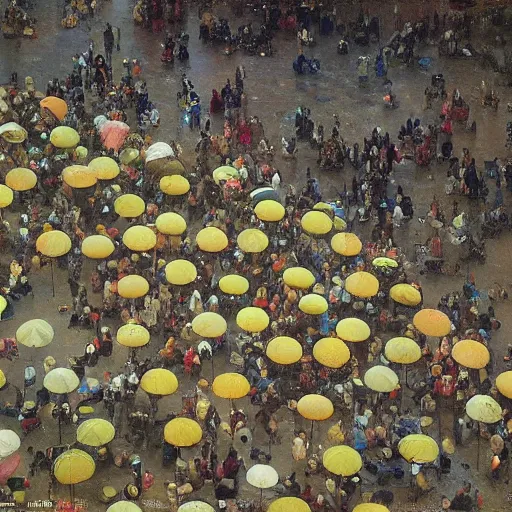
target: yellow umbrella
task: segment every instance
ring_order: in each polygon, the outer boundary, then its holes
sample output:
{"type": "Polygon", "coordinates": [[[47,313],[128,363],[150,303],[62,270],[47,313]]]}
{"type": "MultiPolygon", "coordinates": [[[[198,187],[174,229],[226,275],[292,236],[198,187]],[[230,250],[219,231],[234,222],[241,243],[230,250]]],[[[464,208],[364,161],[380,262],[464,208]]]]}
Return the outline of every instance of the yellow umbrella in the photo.
{"type": "Polygon", "coordinates": [[[333,220],[333,222],[335,230],[339,231],[343,231],[347,228],[347,224],[345,220],[339,217],[335,216],[333,220]]]}
{"type": "Polygon", "coordinates": [[[318,210],[329,211],[329,212],[333,210],[333,208],[330,204],[323,202],[318,202],[313,206],[313,210],[318,210]]]}
{"type": "Polygon", "coordinates": [[[249,282],[244,276],[233,274],[222,277],[219,282],[219,287],[222,292],[231,295],[241,295],[245,293],[249,290],[249,282]]]}
{"type": "Polygon", "coordinates": [[[435,309],[423,309],[414,315],[413,322],[414,326],[421,332],[427,336],[440,337],[448,335],[451,331],[451,322],[447,315],[435,309]]]}
{"type": "Polygon", "coordinates": [[[495,382],[496,387],[501,394],[507,398],[512,399],[512,371],[505,371],[498,375],[495,382]]]}
{"type": "Polygon", "coordinates": [[[2,184],[0,184],[0,208],[4,208],[8,206],[12,203],[14,195],[13,194],[13,190],[7,186],[2,184]]]}
{"type": "Polygon", "coordinates": [[[344,342],[338,338],[331,338],[322,338],[316,342],[313,348],[313,356],[321,365],[331,368],[340,368],[350,360],[350,350],[344,342]]]}
{"type": "Polygon", "coordinates": [[[68,253],[72,245],[71,240],[67,234],[61,231],[54,230],[43,233],[36,239],[36,250],[47,257],[53,258],[62,256],[68,253]]]}
{"type": "Polygon", "coordinates": [[[41,319],[34,319],[26,322],[21,325],[16,332],[16,341],[21,344],[29,347],[38,348],[44,347],[51,343],[54,337],[54,331],[51,325],[47,322],[41,319]]]}
{"type": "Polygon", "coordinates": [[[124,165],[128,165],[133,162],[139,157],[140,153],[138,149],[134,148],[126,148],[120,152],[119,158],[120,162],[124,165]]]}
{"type": "Polygon", "coordinates": [[[332,402],[327,398],[318,394],[309,394],[302,397],[297,404],[297,411],[306,419],[314,421],[322,421],[331,417],[334,412],[334,407],[332,402]]]}
{"type": "Polygon", "coordinates": [[[62,178],[65,183],[74,189],[83,189],[95,186],[98,180],[96,174],[89,167],[81,165],[71,165],[73,166],[66,167],[62,173],[62,178]]]}
{"type": "Polygon", "coordinates": [[[239,234],[237,238],[237,243],[240,249],[245,252],[250,253],[260,253],[264,251],[268,246],[269,242],[267,235],[258,229],[246,229],[239,234]]]}
{"type": "Polygon", "coordinates": [[[90,161],[88,165],[89,169],[91,169],[99,180],[110,180],[115,178],[119,175],[120,171],[119,166],[116,161],[109,157],[97,157],[90,161]]]}
{"type": "Polygon", "coordinates": [[[77,389],[80,383],[79,379],[75,372],[70,369],[64,368],[55,368],[46,374],[43,381],[43,386],[52,393],[59,394],[71,393],[77,389]]]}
{"type": "Polygon", "coordinates": [[[4,373],[1,369],[0,371],[0,389],[5,385],[7,381],[4,373]]]}
{"type": "Polygon", "coordinates": [[[348,446],[342,445],[329,448],[324,452],[323,459],[324,468],[331,473],[338,476],[349,477],[354,475],[360,471],[362,467],[362,460],[360,454],[354,449],[348,446]]]}
{"type": "Polygon", "coordinates": [[[30,190],[36,186],[37,180],[37,176],[32,170],[24,168],[14,168],[8,172],[5,178],[5,182],[6,186],[15,191],[21,192],[30,190]]]}
{"type": "Polygon", "coordinates": [[[121,297],[129,299],[134,299],[139,298],[144,296],[148,293],[149,289],[149,284],[147,280],[141,276],[137,275],[128,275],[119,280],[118,285],[118,293],[121,297]]]}
{"type": "Polygon", "coordinates": [[[104,446],[114,439],[115,435],[115,428],[110,422],[103,419],[95,418],[93,419],[87,420],[80,424],[77,430],[77,441],[84,445],[95,447],[104,446]]]}
{"type": "Polygon", "coordinates": [[[218,397],[232,400],[241,398],[247,395],[250,390],[250,385],[247,379],[243,375],[236,373],[225,373],[217,376],[214,380],[212,386],[213,393],[218,397]]]}
{"type": "Polygon", "coordinates": [[[388,393],[396,389],[399,383],[399,379],[396,373],[388,367],[381,365],[377,365],[367,370],[364,376],[364,382],[367,387],[374,391],[379,392],[388,393]]]}
{"type": "Polygon", "coordinates": [[[299,498],[293,497],[284,497],[276,500],[272,502],[266,512],[310,512],[311,510],[308,504],[303,500],[299,498]]]}
{"type": "Polygon", "coordinates": [[[255,307],[247,307],[240,310],[237,315],[236,320],[237,325],[242,329],[248,332],[255,333],[261,332],[267,328],[270,321],[267,313],[263,309],[255,307]]]}
{"type": "Polygon", "coordinates": [[[128,501],[123,500],[115,503],[108,507],[107,512],[142,512],[142,510],[134,503],[130,501],[128,501]]]}
{"type": "Polygon", "coordinates": [[[453,346],[451,355],[457,363],[467,368],[476,369],[482,369],[490,362],[490,352],[484,344],[474,340],[466,339],[458,342],[453,346]]]}
{"type": "Polygon", "coordinates": [[[8,304],[6,298],[2,296],[0,296],[0,314],[4,312],[7,307],[8,304]]]}
{"type": "Polygon", "coordinates": [[[192,322],[192,330],[199,336],[206,338],[216,338],[225,334],[227,327],[227,321],[220,315],[213,312],[204,312],[195,317],[192,322]]]}
{"type": "Polygon", "coordinates": [[[285,270],[283,274],[283,279],[285,283],[292,288],[305,289],[310,288],[315,282],[315,278],[313,274],[307,269],[302,267],[292,267],[285,270]]]}
{"type": "Polygon", "coordinates": [[[325,298],[320,295],[313,293],[304,295],[300,300],[298,306],[301,311],[307,314],[314,315],[320,315],[324,313],[328,310],[328,304],[325,298]]]}
{"type": "Polygon", "coordinates": [[[137,226],[133,226],[127,229],[123,235],[123,243],[129,250],[142,252],[150,250],[154,248],[157,242],[156,235],[149,227],[138,225],[137,226]]]}
{"type": "Polygon", "coordinates": [[[332,229],[333,225],[331,218],[325,213],[321,211],[310,211],[303,215],[301,222],[301,226],[303,230],[311,234],[316,235],[324,235],[328,233],[332,229]]]}
{"type": "Polygon", "coordinates": [[[345,288],[347,292],[357,297],[364,298],[369,298],[377,295],[379,288],[379,281],[374,275],[367,272],[362,271],[360,272],[356,272],[348,276],[345,282],[345,288]]]}
{"type": "Polygon", "coordinates": [[[420,434],[410,434],[401,439],[397,446],[400,454],[407,462],[412,463],[421,464],[430,463],[437,459],[439,452],[439,448],[435,440],[426,435],[420,434]]]}
{"type": "Polygon", "coordinates": [[[374,503],[364,503],[357,505],[353,510],[353,512],[389,512],[389,509],[385,506],[380,504],[374,503]]]}
{"type": "Polygon", "coordinates": [[[336,326],[336,333],[342,340],[352,342],[361,342],[367,340],[370,336],[370,327],[363,321],[357,318],[345,318],[340,321],[336,326]]]}
{"type": "Polygon", "coordinates": [[[174,196],[178,196],[186,194],[190,189],[190,184],[188,180],[182,176],[175,174],[177,175],[166,176],[162,177],[160,181],[160,187],[161,191],[168,195],[174,196]]]}
{"type": "Polygon", "coordinates": [[[254,211],[259,220],[266,222],[276,222],[282,220],[285,214],[285,207],[278,202],[274,200],[262,200],[255,206],[254,211]]]}
{"type": "Polygon", "coordinates": [[[378,257],[374,259],[373,258],[372,265],[376,267],[381,267],[396,268],[398,267],[398,263],[396,260],[386,257],[378,257]]]}
{"type": "Polygon", "coordinates": [[[54,146],[58,148],[67,149],[75,147],[80,142],[80,138],[78,132],[71,127],[63,126],[58,126],[51,131],[50,137],[50,141],[54,146]]]}
{"type": "Polygon", "coordinates": [[[133,348],[137,348],[141,347],[145,345],[149,342],[150,338],[150,334],[148,330],[144,327],[138,324],[128,323],[119,328],[116,335],[117,342],[121,345],[126,347],[133,348]]]}
{"type": "Polygon", "coordinates": [[[95,469],[95,463],[92,457],[84,451],[76,449],[72,449],[63,453],[56,458],[53,467],[53,473],[58,482],[65,485],[74,485],[85,481],[89,479],[93,476],[95,469]]]}
{"type": "Polygon", "coordinates": [[[487,395],[475,395],[466,402],[466,414],[473,420],[488,424],[496,423],[502,419],[502,410],[499,404],[491,397],[487,395]]]}
{"type": "Polygon", "coordinates": [[[178,508],[178,512],[215,512],[215,510],[212,506],[205,502],[201,501],[190,501],[192,502],[187,502],[183,504],[178,508]]]}
{"type": "Polygon", "coordinates": [[[81,250],[82,254],[92,259],[103,259],[107,258],[114,252],[115,248],[114,244],[110,238],[106,236],[102,235],[92,235],[87,237],[82,241],[81,250]]]}
{"type": "Polygon", "coordinates": [[[405,283],[401,283],[393,286],[390,290],[390,297],[396,302],[403,305],[408,306],[416,306],[420,304],[422,299],[420,292],[416,288],[409,284],[405,283]]]}
{"type": "Polygon", "coordinates": [[[186,418],[175,418],[167,423],[164,429],[164,438],[166,442],[177,447],[188,447],[193,446],[201,441],[203,433],[200,425],[196,421],[186,418]]]}
{"type": "Polygon", "coordinates": [[[362,248],[362,243],[356,235],[352,233],[337,233],[331,240],[331,246],[334,251],[339,254],[343,256],[356,256],[361,252],[362,248]]]}
{"type": "Polygon", "coordinates": [[[232,178],[239,178],[239,173],[237,169],[233,167],[229,166],[221,166],[213,171],[212,176],[216,184],[219,185],[221,181],[226,181],[232,178]]]}
{"type": "Polygon", "coordinates": [[[421,350],[418,344],[412,339],[405,337],[397,337],[392,339],[391,339],[386,343],[385,350],[385,356],[387,360],[394,363],[407,364],[412,364],[418,361],[422,356],[421,350]]]}
{"type": "Polygon", "coordinates": [[[196,236],[196,242],[200,250],[213,253],[220,252],[224,250],[228,245],[228,240],[226,235],[223,231],[218,228],[214,227],[207,227],[199,231],[196,236]]]}
{"type": "Polygon", "coordinates": [[[187,227],[187,223],[182,216],[176,213],[172,212],[168,212],[159,215],[156,219],[155,223],[157,228],[159,232],[166,235],[177,236],[182,234],[186,231],[187,227]]]}
{"type": "Polygon", "coordinates": [[[266,350],[266,355],[274,362],[280,364],[287,365],[296,363],[301,359],[303,352],[301,344],[293,338],[286,336],[279,336],[272,339],[268,344],[266,350]]]}
{"type": "Polygon", "coordinates": [[[151,369],[144,373],[141,379],[140,384],[141,388],[148,393],[153,395],[166,396],[175,393],[178,388],[178,380],[174,373],[166,369],[158,368],[151,369]]]}
{"type": "Polygon", "coordinates": [[[114,209],[117,214],[121,217],[126,218],[134,218],[139,216],[143,214],[145,210],[146,206],[144,200],[138,196],[134,194],[125,194],[120,196],[115,200],[114,205],[114,209]]]}
{"type": "Polygon", "coordinates": [[[173,285],[181,286],[186,285],[194,281],[197,277],[197,271],[195,265],[188,260],[178,259],[167,264],[165,268],[165,275],[168,282],[173,285]]]}

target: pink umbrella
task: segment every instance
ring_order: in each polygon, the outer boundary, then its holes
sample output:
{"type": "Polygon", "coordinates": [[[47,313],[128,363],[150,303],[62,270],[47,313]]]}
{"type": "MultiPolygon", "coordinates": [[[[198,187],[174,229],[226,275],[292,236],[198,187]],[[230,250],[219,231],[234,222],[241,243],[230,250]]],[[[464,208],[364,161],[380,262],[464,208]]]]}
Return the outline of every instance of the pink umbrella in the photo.
{"type": "Polygon", "coordinates": [[[119,151],[130,131],[130,127],[125,123],[118,121],[111,120],[104,123],[99,130],[102,143],[108,149],[112,149],[116,151],[119,151]]]}
{"type": "Polygon", "coordinates": [[[21,457],[19,453],[15,453],[4,459],[0,464],[0,485],[4,485],[7,483],[7,479],[11,477],[15,472],[20,464],[21,460],[21,457]]]}

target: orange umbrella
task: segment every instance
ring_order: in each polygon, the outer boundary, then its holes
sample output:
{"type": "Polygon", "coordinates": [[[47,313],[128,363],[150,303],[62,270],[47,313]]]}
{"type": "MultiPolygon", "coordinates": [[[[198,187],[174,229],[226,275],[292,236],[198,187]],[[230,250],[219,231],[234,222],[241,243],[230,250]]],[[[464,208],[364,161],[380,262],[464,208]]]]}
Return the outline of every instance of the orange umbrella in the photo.
{"type": "Polygon", "coordinates": [[[448,335],[451,331],[451,322],[447,315],[435,309],[422,309],[413,317],[413,324],[419,331],[427,336],[440,337],[448,335]]]}

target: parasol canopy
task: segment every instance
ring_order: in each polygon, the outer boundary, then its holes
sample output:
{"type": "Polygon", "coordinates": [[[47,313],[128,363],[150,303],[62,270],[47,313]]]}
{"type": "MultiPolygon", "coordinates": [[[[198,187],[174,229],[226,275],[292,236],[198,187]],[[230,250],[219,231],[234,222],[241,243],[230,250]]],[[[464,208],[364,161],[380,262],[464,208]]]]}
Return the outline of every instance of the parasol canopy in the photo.
{"type": "Polygon", "coordinates": [[[7,380],[5,375],[3,371],[1,369],[0,372],[0,390],[6,384],[7,380]]]}
{"type": "Polygon", "coordinates": [[[98,179],[95,172],[90,169],[89,167],[81,165],[72,165],[65,168],[62,173],[62,179],[68,186],[74,189],[84,189],[94,187],[97,183],[98,179]]]}
{"type": "Polygon", "coordinates": [[[218,228],[214,227],[206,227],[199,231],[196,236],[196,242],[200,250],[207,252],[215,253],[223,251],[228,245],[228,240],[226,235],[223,231],[218,228]]]}
{"type": "Polygon", "coordinates": [[[316,211],[310,211],[304,214],[301,220],[301,226],[303,230],[311,234],[316,235],[324,235],[330,232],[333,226],[331,218],[324,212],[315,210],[316,211]]]}
{"type": "Polygon", "coordinates": [[[130,131],[130,127],[126,123],[115,120],[109,120],[102,124],[99,129],[100,139],[104,147],[108,149],[111,149],[117,152],[123,145],[130,131]]]}
{"type": "Polygon", "coordinates": [[[440,337],[448,335],[451,331],[451,322],[447,315],[435,309],[423,309],[414,315],[413,322],[414,326],[422,333],[427,336],[440,337]]]}
{"type": "Polygon", "coordinates": [[[299,498],[293,497],[284,497],[276,500],[271,503],[266,512],[310,512],[311,510],[307,502],[299,498]]]}
{"type": "Polygon", "coordinates": [[[5,429],[0,430],[0,458],[4,458],[9,456],[18,450],[21,444],[21,441],[17,433],[11,430],[5,429]]]}
{"type": "Polygon", "coordinates": [[[13,143],[21,143],[26,140],[28,134],[26,130],[18,124],[14,122],[9,122],[0,126],[0,137],[4,139],[6,142],[13,143]]]}
{"type": "Polygon", "coordinates": [[[43,381],[43,386],[50,392],[56,394],[61,394],[70,393],[76,390],[80,383],[77,375],[73,370],[66,368],[55,368],[46,374],[43,381]]]}
{"type": "Polygon", "coordinates": [[[328,310],[328,304],[326,300],[323,296],[313,293],[302,296],[300,300],[298,306],[301,311],[307,314],[314,315],[320,315],[324,313],[328,310]]]}
{"type": "Polygon", "coordinates": [[[103,419],[95,418],[84,421],[78,426],[77,433],[77,441],[82,444],[87,446],[96,447],[104,446],[114,439],[115,435],[115,427],[108,421],[103,419]]]}
{"type": "Polygon", "coordinates": [[[70,127],[66,126],[58,126],[51,131],[50,137],[50,141],[56,148],[63,149],[69,149],[74,147],[79,144],[80,140],[80,136],[76,130],[70,127]]]}
{"type": "Polygon", "coordinates": [[[106,236],[102,235],[92,235],[87,237],[82,241],[81,250],[82,254],[92,259],[103,259],[107,258],[114,252],[115,248],[114,244],[110,238],[106,236]]]}
{"type": "Polygon", "coordinates": [[[250,253],[260,253],[264,251],[268,246],[269,240],[266,234],[262,231],[258,229],[246,229],[239,233],[237,239],[237,243],[239,247],[243,252],[250,253]]]}
{"type": "Polygon", "coordinates": [[[216,184],[219,185],[221,181],[227,181],[232,178],[239,179],[239,173],[237,169],[233,167],[229,166],[221,166],[213,171],[212,176],[216,184]]]}
{"type": "Polygon", "coordinates": [[[0,184],[0,208],[4,208],[8,206],[12,203],[14,197],[13,190],[7,186],[2,184],[0,184]]]}
{"type": "Polygon", "coordinates": [[[466,413],[472,420],[488,424],[496,423],[502,419],[502,410],[500,405],[491,397],[487,395],[475,395],[466,402],[466,413]]]}
{"type": "Polygon", "coordinates": [[[134,218],[139,216],[143,214],[146,208],[144,200],[137,195],[133,194],[125,194],[120,196],[115,200],[114,205],[114,209],[117,214],[121,217],[126,218],[134,218]]]}
{"type": "Polygon", "coordinates": [[[367,340],[370,336],[370,328],[366,322],[357,318],[347,318],[340,320],[336,326],[336,333],[342,340],[352,342],[361,342],[367,340]]]}
{"type": "Polygon", "coordinates": [[[435,440],[429,436],[421,434],[410,434],[401,439],[398,445],[398,449],[400,454],[407,462],[412,463],[421,464],[430,463],[437,459],[439,452],[439,448],[435,440]]]}
{"type": "Polygon", "coordinates": [[[253,333],[261,332],[268,327],[270,320],[268,314],[263,309],[256,307],[247,307],[240,310],[237,315],[236,320],[237,325],[242,329],[248,332],[253,333]]]}
{"type": "Polygon", "coordinates": [[[389,512],[389,509],[385,506],[380,504],[374,503],[363,503],[358,505],[354,508],[352,512],[389,512]]]}
{"type": "Polygon", "coordinates": [[[347,226],[347,224],[345,220],[337,216],[335,216],[333,220],[333,224],[336,231],[342,231],[346,230],[347,226]]]}
{"type": "Polygon", "coordinates": [[[154,248],[157,242],[156,235],[153,230],[146,226],[138,225],[137,226],[133,226],[127,229],[123,235],[123,244],[129,249],[133,251],[140,251],[138,252],[148,251],[154,248]]]}
{"type": "Polygon", "coordinates": [[[283,275],[283,279],[286,285],[290,286],[291,288],[304,289],[310,288],[315,282],[315,278],[311,271],[305,268],[301,267],[290,267],[284,271],[283,275]]]}
{"type": "Polygon", "coordinates": [[[188,180],[184,177],[180,175],[173,175],[169,176],[165,176],[161,178],[159,183],[161,191],[167,195],[174,196],[178,196],[186,194],[190,189],[190,184],[188,180]]]}
{"type": "Polygon", "coordinates": [[[308,420],[317,421],[322,421],[331,417],[334,412],[334,407],[332,402],[328,398],[318,394],[309,394],[302,397],[297,403],[297,410],[301,416],[308,420]]]}
{"type": "Polygon", "coordinates": [[[139,150],[135,148],[131,148],[129,147],[122,150],[119,156],[119,161],[120,159],[121,164],[129,166],[128,165],[134,162],[139,158],[140,154],[139,150]]]}
{"type": "Polygon", "coordinates": [[[49,111],[54,115],[57,120],[62,121],[66,116],[68,112],[68,107],[66,102],[62,99],[55,96],[47,96],[40,101],[40,107],[49,111]]]}
{"type": "Polygon", "coordinates": [[[512,399],[512,371],[505,371],[498,375],[495,382],[496,387],[501,394],[507,398],[512,399]]]}
{"type": "Polygon", "coordinates": [[[213,312],[204,312],[195,317],[192,322],[192,330],[199,336],[206,338],[216,338],[224,335],[227,330],[227,321],[220,315],[213,312]]]}
{"type": "Polygon", "coordinates": [[[472,369],[481,369],[488,365],[490,360],[490,354],[488,349],[483,343],[470,339],[458,341],[453,347],[451,354],[452,358],[460,365],[472,369]]]}
{"type": "Polygon", "coordinates": [[[360,455],[356,450],[348,446],[342,445],[329,448],[324,452],[323,459],[323,466],[331,473],[338,476],[349,477],[354,475],[360,471],[363,463],[360,455]]]}
{"type": "Polygon", "coordinates": [[[0,461],[0,485],[6,485],[7,481],[17,470],[21,462],[21,455],[18,453],[14,453],[9,456],[5,458],[0,461]]]}
{"type": "Polygon", "coordinates": [[[175,154],[173,150],[170,145],[164,142],[156,142],[149,147],[146,151],[146,155],[145,159],[146,163],[163,158],[174,158],[175,154]]]}
{"type": "Polygon", "coordinates": [[[421,294],[416,288],[409,284],[405,283],[401,283],[393,286],[390,290],[390,297],[396,302],[403,305],[412,307],[416,306],[420,304],[422,299],[421,294]]]}
{"type": "Polygon", "coordinates": [[[63,453],[56,458],[53,467],[53,473],[58,482],[65,485],[74,485],[85,481],[89,479],[93,476],[95,469],[95,463],[92,457],[84,451],[76,449],[72,449],[63,453]]]}
{"type": "Polygon", "coordinates": [[[282,220],[285,214],[285,209],[283,205],[277,201],[271,200],[264,200],[255,205],[254,212],[259,220],[266,222],[277,222],[282,220]]]}
{"type": "Polygon", "coordinates": [[[37,182],[37,176],[32,170],[24,168],[14,168],[8,172],[5,178],[5,185],[11,189],[15,191],[21,192],[30,190],[36,186],[37,182]]]}
{"type": "Polygon", "coordinates": [[[131,501],[122,500],[114,503],[108,507],[107,512],[143,512],[138,505],[131,501]]]}
{"type": "Polygon", "coordinates": [[[212,506],[205,502],[201,501],[193,501],[184,503],[178,508],[178,512],[215,512],[215,510],[212,506]]]}
{"type": "Polygon", "coordinates": [[[331,246],[334,252],[343,256],[356,256],[361,252],[362,248],[362,243],[356,235],[352,233],[337,233],[331,240],[331,246]]]}
{"type": "Polygon", "coordinates": [[[201,426],[194,420],[188,418],[180,417],[172,420],[167,423],[164,429],[164,438],[167,443],[177,447],[189,447],[193,446],[201,441],[203,434],[201,426]]]}
{"type": "Polygon", "coordinates": [[[379,392],[388,393],[396,389],[399,383],[399,379],[396,373],[388,367],[381,365],[377,365],[367,370],[364,376],[364,382],[367,387],[374,391],[379,392]]]}
{"type": "Polygon", "coordinates": [[[246,474],[246,479],[249,484],[259,489],[267,489],[272,487],[276,485],[279,480],[279,476],[276,470],[272,466],[264,464],[256,464],[249,469],[246,474]]]}
{"type": "Polygon", "coordinates": [[[250,390],[250,385],[247,379],[243,375],[236,373],[224,373],[217,376],[214,380],[212,386],[213,393],[220,398],[231,399],[238,399],[247,395],[250,390]]]}
{"type": "Polygon", "coordinates": [[[374,275],[363,271],[352,273],[347,277],[345,283],[345,288],[347,292],[357,297],[364,298],[369,298],[377,295],[379,288],[379,281],[374,275]]]}
{"type": "Polygon", "coordinates": [[[327,337],[328,338],[323,338],[317,341],[313,347],[313,356],[321,365],[331,368],[340,368],[349,361],[350,357],[351,357],[349,348],[347,346],[341,339],[337,338],[327,337]]]}
{"type": "Polygon", "coordinates": [[[233,274],[222,277],[219,282],[219,287],[222,292],[231,295],[242,295],[249,290],[249,282],[244,276],[233,274]]]}
{"type": "Polygon", "coordinates": [[[395,260],[391,258],[385,257],[378,257],[373,259],[372,264],[373,266],[381,268],[397,268],[399,263],[395,260]]]}
{"type": "Polygon", "coordinates": [[[288,365],[293,364],[299,361],[303,354],[303,350],[301,344],[293,338],[286,336],[279,336],[272,339],[268,344],[266,350],[266,354],[269,359],[278,364],[288,365]]]}
{"type": "Polygon", "coordinates": [[[66,254],[70,251],[72,245],[71,240],[67,234],[62,231],[52,230],[41,234],[36,241],[36,250],[45,256],[53,258],[60,257],[66,254]]]}
{"type": "Polygon", "coordinates": [[[182,286],[192,283],[197,277],[197,271],[195,265],[190,261],[182,259],[178,259],[168,263],[165,268],[165,275],[168,282],[173,285],[182,286]]]}
{"type": "Polygon", "coordinates": [[[387,341],[385,348],[385,356],[387,360],[394,363],[407,364],[412,364],[418,361],[422,356],[421,350],[418,344],[412,339],[405,337],[396,337],[387,341]]]}
{"type": "Polygon", "coordinates": [[[149,284],[147,280],[143,277],[138,275],[129,275],[124,277],[118,281],[118,294],[122,297],[128,299],[134,299],[139,298],[144,296],[148,293],[149,289],[149,284]]]}
{"type": "Polygon", "coordinates": [[[54,331],[51,325],[43,319],[33,319],[22,324],[16,331],[16,341],[19,343],[28,347],[39,348],[46,346],[51,343],[54,337],[54,331]]]}
{"type": "Polygon", "coordinates": [[[119,166],[115,160],[109,157],[104,156],[95,158],[89,162],[88,166],[90,170],[94,173],[98,180],[110,180],[115,178],[119,175],[120,171],[119,166]]]}
{"type": "Polygon", "coordinates": [[[166,396],[175,393],[178,388],[178,380],[174,373],[166,369],[160,368],[155,368],[149,370],[143,374],[140,383],[141,388],[148,393],[153,395],[166,396]]]}
{"type": "Polygon", "coordinates": [[[140,325],[132,323],[128,323],[119,328],[116,335],[117,342],[121,345],[126,347],[133,348],[137,348],[141,347],[145,345],[149,342],[150,338],[150,334],[148,330],[144,327],[140,325]]]}
{"type": "Polygon", "coordinates": [[[180,215],[174,212],[167,212],[159,215],[156,219],[155,223],[157,228],[159,232],[166,235],[177,236],[181,235],[185,232],[187,228],[187,224],[184,218],[180,215]]]}

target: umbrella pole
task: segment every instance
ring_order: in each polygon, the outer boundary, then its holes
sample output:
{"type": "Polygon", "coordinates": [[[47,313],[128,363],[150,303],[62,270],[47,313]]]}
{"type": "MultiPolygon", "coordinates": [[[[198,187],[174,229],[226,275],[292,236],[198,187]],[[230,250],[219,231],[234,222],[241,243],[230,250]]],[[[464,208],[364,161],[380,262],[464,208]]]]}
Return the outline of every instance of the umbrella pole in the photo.
{"type": "Polygon", "coordinates": [[[50,259],[51,271],[52,291],[52,296],[55,297],[55,292],[54,277],[53,260],[53,258],[50,259]]]}
{"type": "Polygon", "coordinates": [[[310,434],[311,448],[313,448],[313,442],[314,426],[314,420],[312,420],[311,423],[311,432],[310,434]]]}
{"type": "Polygon", "coordinates": [[[212,376],[212,383],[215,378],[215,374],[214,359],[213,352],[212,354],[211,360],[212,376]]]}
{"type": "Polygon", "coordinates": [[[481,439],[480,430],[480,424],[478,421],[477,428],[477,433],[478,437],[477,444],[477,471],[479,471],[480,457],[480,437],[481,439]]]}
{"type": "Polygon", "coordinates": [[[260,488],[260,503],[259,507],[261,511],[263,509],[262,505],[263,495],[263,490],[264,489],[260,488]]]}
{"type": "Polygon", "coordinates": [[[70,486],[70,501],[73,506],[74,506],[75,497],[74,496],[74,486],[72,483],[70,486]]]}
{"type": "Polygon", "coordinates": [[[60,406],[59,405],[58,414],[58,429],[59,441],[59,445],[62,444],[62,433],[61,418],[62,410],[60,406]]]}

